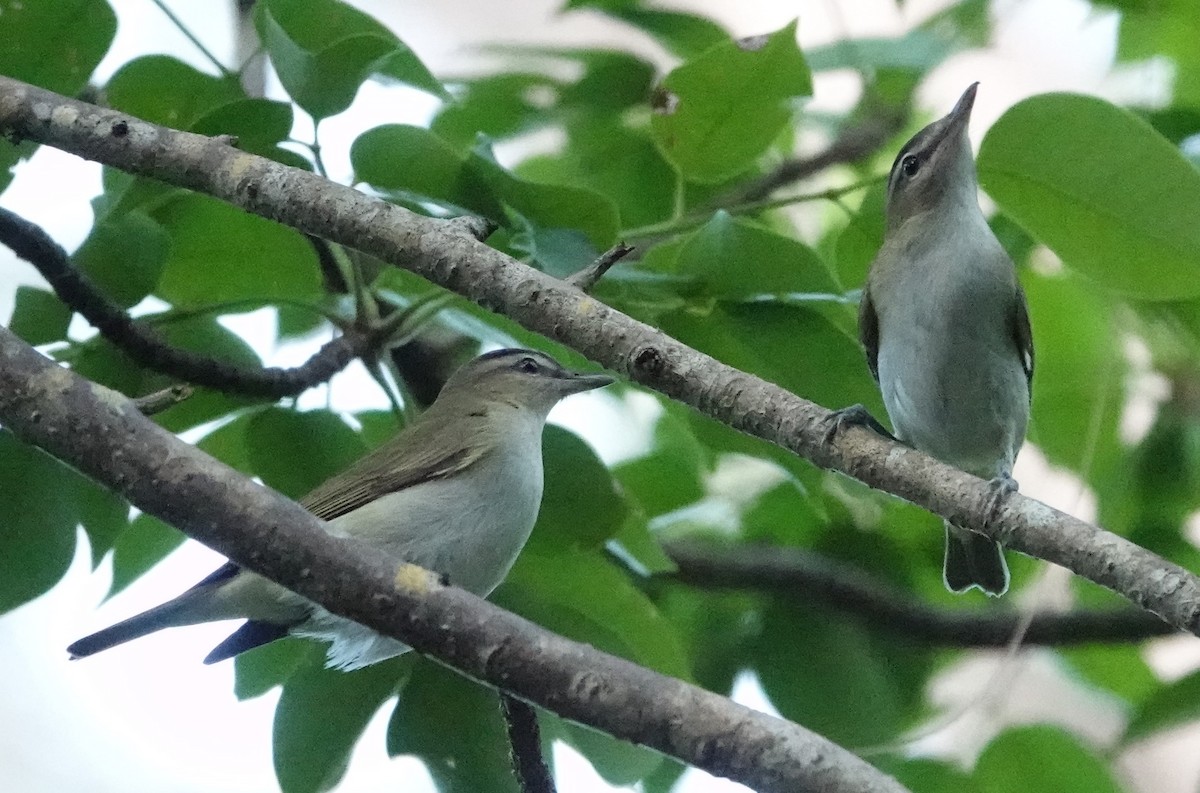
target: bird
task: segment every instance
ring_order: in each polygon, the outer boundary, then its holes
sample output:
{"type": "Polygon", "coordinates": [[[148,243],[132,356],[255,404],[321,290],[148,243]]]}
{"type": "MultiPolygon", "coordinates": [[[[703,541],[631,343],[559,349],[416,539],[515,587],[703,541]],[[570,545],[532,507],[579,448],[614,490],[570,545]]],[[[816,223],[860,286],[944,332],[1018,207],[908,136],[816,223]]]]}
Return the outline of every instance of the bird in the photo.
{"type": "MultiPolygon", "coordinates": [[[[544,353],[523,349],[500,349],[475,358],[453,374],[429,408],[395,436],[313,490],[298,503],[323,520],[331,534],[351,538],[388,557],[432,569],[454,585],[485,597],[504,579],[530,535],[537,518],[543,490],[541,434],[551,407],[567,396],[611,384],[611,376],[570,371],[544,353]]],[[[408,649],[404,644],[337,615],[259,575],[229,562],[174,599],[72,643],[67,649],[73,659],[85,657],[165,628],[240,618],[247,621],[209,653],[204,663],[216,663],[290,634],[329,642],[326,666],[349,671],[399,655],[408,649]]]]}
{"type": "MultiPolygon", "coordinates": [[[[1031,408],[1034,349],[1027,301],[1012,261],[988,225],[979,204],[976,167],[967,131],[979,83],[970,84],[949,114],[922,129],[903,146],[894,160],[887,182],[884,241],[870,267],[859,305],[858,328],[871,373],[878,384],[897,440],[990,482],[986,514],[992,519],[1006,496],[1019,488],[1011,472],[1024,440],[1031,408]]],[[[947,588],[959,594],[974,587],[997,598],[1008,589],[1009,573],[1002,547],[990,538],[947,522],[943,573],[947,588]]],[[[837,422],[873,423],[859,405],[837,415],[837,422]]]]}

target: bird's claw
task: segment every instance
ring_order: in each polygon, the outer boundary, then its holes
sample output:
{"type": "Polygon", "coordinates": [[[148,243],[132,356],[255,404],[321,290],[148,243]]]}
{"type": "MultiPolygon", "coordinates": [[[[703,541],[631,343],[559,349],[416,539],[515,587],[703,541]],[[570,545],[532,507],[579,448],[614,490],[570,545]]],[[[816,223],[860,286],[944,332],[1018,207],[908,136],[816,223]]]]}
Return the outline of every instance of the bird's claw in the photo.
{"type": "Polygon", "coordinates": [[[1010,475],[1005,473],[988,481],[989,494],[985,497],[984,528],[989,527],[999,516],[1000,511],[1006,498],[1019,490],[1018,482],[1010,475]]]}
{"type": "Polygon", "coordinates": [[[857,425],[869,428],[878,434],[894,441],[898,441],[879,421],[874,418],[862,404],[856,404],[833,411],[826,421],[828,425],[822,439],[825,445],[830,445],[844,427],[857,425]]]}

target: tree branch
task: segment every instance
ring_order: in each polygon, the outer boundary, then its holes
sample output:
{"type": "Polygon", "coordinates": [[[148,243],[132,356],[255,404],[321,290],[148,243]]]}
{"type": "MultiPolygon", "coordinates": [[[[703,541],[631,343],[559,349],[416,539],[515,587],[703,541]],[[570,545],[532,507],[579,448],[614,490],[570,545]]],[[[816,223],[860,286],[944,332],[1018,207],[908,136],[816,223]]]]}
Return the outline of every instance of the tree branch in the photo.
{"type": "MultiPolygon", "coordinates": [[[[891,586],[860,569],[799,548],[676,540],[663,548],[679,568],[673,576],[684,583],[703,588],[722,588],[776,592],[806,604],[814,602],[850,614],[874,628],[921,641],[952,647],[1005,647],[1010,643],[1025,616],[1009,609],[966,610],[941,608],[922,603],[900,588],[891,586]]],[[[1024,645],[1060,646],[1091,643],[1132,642],[1173,633],[1175,629],[1153,615],[1137,609],[1125,608],[1035,614],[1022,639],[1024,645]]]]}
{"type": "Polygon", "coordinates": [[[517,697],[501,692],[500,700],[511,749],[511,762],[522,793],[556,793],[556,786],[543,757],[539,727],[535,708],[517,697]]]}
{"type": "Polygon", "coordinates": [[[73,267],[66,252],[38,226],[0,207],[0,242],[38,270],[65,304],[95,326],[102,336],[143,366],[185,381],[227,392],[275,399],[298,394],[330,378],[367,350],[377,340],[373,334],[350,330],[324,345],[303,365],[289,368],[273,367],[251,368],[229,363],[170,345],[151,328],[137,322],[104,295],[91,279],[73,267]]]}
{"type": "Polygon", "coordinates": [[[795,724],[751,710],[728,699],[556,635],[464,591],[441,584],[437,576],[413,565],[391,563],[353,542],[324,532],[324,524],[297,504],[249,480],[146,419],[128,399],[50,362],[6,329],[0,328],[0,421],[23,441],[37,445],[122,495],[140,509],[175,526],[237,562],[321,604],[329,610],[396,638],[468,675],[571,719],[764,791],[821,791],[825,793],[902,793],[905,788],[845,750],[795,724]]]}
{"type": "Polygon", "coordinates": [[[779,387],[717,361],[480,242],[491,227],[479,218],[431,219],[306,172],[230,148],[210,138],[164,128],[0,76],[0,130],[18,138],[28,138],[134,173],[206,193],[249,211],[370,254],[415,273],[568,346],[643,385],[686,404],[735,429],[779,445],[825,468],[838,470],[1029,555],[1051,561],[1116,592],[1182,630],[1200,635],[1200,578],[1125,539],[1021,495],[1013,493],[991,521],[987,483],[917,451],[853,426],[826,443],[830,412],[779,387]]]}

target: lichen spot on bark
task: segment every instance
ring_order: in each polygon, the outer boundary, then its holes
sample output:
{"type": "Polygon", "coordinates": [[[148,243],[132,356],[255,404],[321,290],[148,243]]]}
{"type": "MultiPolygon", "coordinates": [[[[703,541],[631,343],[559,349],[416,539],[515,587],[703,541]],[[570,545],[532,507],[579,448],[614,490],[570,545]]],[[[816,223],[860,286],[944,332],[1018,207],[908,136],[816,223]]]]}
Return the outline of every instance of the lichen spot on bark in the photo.
{"type": "Polygon", "coordinates": [[[50,115],[51,122],[58,126],[68,127],[74,125],[78,119],[80,114],[78,110],[72,107],[64,105],[59,105],[54,107],[50,115]]]}
{"type": "Polygon", "coordinates": [[[405,563],[398,566],[394,579],[394,585],[396,589],[418,595],[424,595],[429,592],[432,577],[427,571],[420,567],[412,564],[405,563]]]}

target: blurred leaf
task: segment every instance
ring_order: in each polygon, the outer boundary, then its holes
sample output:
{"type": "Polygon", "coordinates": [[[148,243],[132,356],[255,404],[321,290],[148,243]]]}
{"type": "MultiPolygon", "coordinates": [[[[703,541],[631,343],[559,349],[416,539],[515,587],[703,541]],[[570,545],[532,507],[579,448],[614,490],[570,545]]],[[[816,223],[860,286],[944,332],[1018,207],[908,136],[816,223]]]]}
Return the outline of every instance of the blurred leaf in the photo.
{"type": "Polygon", "coordinates": [[[412,755],[423,761],[441,793],[521,793],[510,767],[507,735],[497,693],[427,659],[418,659],[392,714],[388,727],[387,748],[389,756],[412,755]]]}
{"type": "Polygon", "coordinates": [[[989,744],[977,762],[974,776],[979,793],[1010,793],[1014,780],[1019,780],[1023,793],[1121,793],[1121,789],[1104,763],[1084,748],[1070,735],[1056,727],[1038,726],[1007,730],[989,744]]]}
{"type": "Polygon", "coordinates": [[[0,615],[43,594],[55,584],[67,570],[75,550],[76,528],[80,519],[81,503],[85,489],[97,487],[39,449],[21,443],[8,432],[0,429],[0,493],[5,494],[0,500],[0,615]]]}
{"type": "MultiPolygon", "coordinates": [[[[675,677],[690,680],[686,659],[672,627],[620,569],[598,553],[569,550],[543,555],[527,548],[492,600],[550,630],[675,677]]],[[[589,729],[560,723],[562,737],[591,760],[599,773],[613,784],[629,784],[655,769],[661,761],[659,754],[623,743],[589,729]]]]}
{"type": "Polygon", "coordinates": [[[1177,103],[1200,108],[1200,55],[1194,45],[1200,37],[1200,17],[1190,0],[1107,0],[1112,4],[1121,8],[1118,53],[1121,59],[1168,59],[1173,65],[1172,95],[1177,103]]]}
{"type": "Polygon", "coordinates": [[[616,204],[622,227],[628,229],[664,220],[669,217],[674,208],[677,175],[646,132],[628,128],[616,118],[601,114],[571,125],[567,130],[568,143],[561,152],[528,159],[515,169],[518,174],[533,181],[578,185],[596,191],[616,204]]]}
{"type": "Polygon", "coordinates": [[[776,603],[766,610],[762,629],[752,661],[764,689],[774,705],[786,717],[843,745],[870,745],[892,740],[919,715],[922,701],[920,685],[931,669],[930,651],[911,648],[890,638],[886,641],[877,639],[864,628],[830,613],[815,613],[776,603]]]}
{"type": "Polygon", "coordinates": [[[1006,213],[1054,250],[1068,266],[1116,292],[1149,299],[1185,298],[1200,294],[1200,226],[1193,221],[1200,215],[1200,173],[1172,145],[1136,115],[1096,98],[1066,94],[1047,94],[1027,99],[1010,108],[988,132],[977,158],[981,184],[1006,213]]]}
{"type": "Polygon", "coordinates": [[[117,216],[101,217],[99,207],[104,198],[93,199],[97,220],[88,237],[71,258],[72,265],[93,280],[103,294],[123,308],[133,307],[155,289],[160,279],[170,246],[170,237],[161,226],[144,212],[136,210],[117,216]]]}
{"type": "Polygon", "coordinates": [[[546,229],[540,228],[518,213],[509,212],[510,226],[515,229],[508,247],[542,271],[557,278],[564,278],[582,269],[596,259],[598,253],[585,236],[578,231],[560,228],[546,229]]]}
{"type": "Polygon", "coordinates": [[[837,271],[840,282],[845,288],[861,288],[865,283],[869,267],[883,243],[885,223],[885,186],[879,185],[867,190],[862,203],[850,222],[840,233],[836,242],[837,271]]]}
{"type": "Polygon", "coordinates": [[[1101,690],[1121,698],[1128,703],[1134,704],[1142,702],[1153,692],[1159,689],[1161,684],[1143,657],[1142,647],[1133,645],[1091,645],[1058,650],[1065,663],[1085,680],[1101,690]]]}
{"type": "Polygon", "coordinates": [[[684,12],[647,8],[636,2],[604,0],[569,0],[565,5],[566,10],[589,8],[629,24],[648,34],[675,56],[681,58],[691,58],[715,45],[727,40],[728,36],[722,27],[708,18],[684,12]]]}
{"type": "Polygon", "coordinates": [[[256,28],[282,84],[290,96],[317,121],[341,112],[350,106],[361,84],[373,76],[395,80],[442,98],[448,98],[444,88],[410,49],[389,30],[371,17],[338,0],[263,0],[254,7],[256,28]]]}
{"type": "Polygon", "coordinates": [[[41,345],[65,339],[73,312],[53,293],[40,288],[22,285],[16,288],[13,312],[8,324],[8,329],[31,345],[41,345]]]}
{"type": "Polygon", "coordinates": [[[662,316],[661,329],[669,335],[706,353],[729,365],[760,376],[818,404],[834,407],[861,401],[876,415],[883,415],[879,396],[857,342],[812,308],[775,302],[761,301],[747,304],[720,304],[709,313],[678,311],[662,316]]]}
{"type": "Polygon", "coordinates": [[[176,129],[190,129],[192,124],[213,109],[246,98],[236,77],[216,77],[206,74],[175,58],[165,55],[148,55],[126,62],[113,75],[105,86],[105,98],[110,106],[144,120],[176,129]]]}
{"type": "Polygon", "coordinates": [[[618,493],[612,476],[591,447],[575,434],[555,425],[547,425],[542,436],[545,487],[537,522],[531,541],[533,546],[595,548],[601,545],[619,529],[627,516],[628,508],[618,493]]]}
{"type": "Polygon", "coordinates": [[[700,500],[704,495],[703,477],[708,471],[706,452],[696,438],[689,424],[672,410],[666,409],[656,422],[652,446],[645,455],[621,463],[613,469],[613,473],[625,489],[629,491],[649,516],[661,515],[700,500]]]}
{"type": "Polygon", "coordinates": [[[125,589],[185,542],[187,538],[182,532],[147,514],[140,514],[130,522],[127,528],[117,537],[113,547],[113,576],[107,597],[112,597],[125,589]]]}
{"type": "MultiPolygon", "coordinates": [[[[28,0],[0,0],[0,74],[69,96],[74,96],[84,88],[93,71],[109,49],[116,33],[116,17],[106,0],[60,0],[56,2],[32,2],[28,0]]],[[[0,145],[0,193],[8,186],[12,176],[11,169],[17,162],[30,156],[36,147],[31,141],[17,145],[0,145]]]]}
{"type": "Polygon", "coordinates": [[[308,669],[318,667],[324,662],[325,650],[322,644],[309,640],[287,637],[249,650],[234,657],[235,677],[234,693],[238,700],[242,701],[264,695],[277,686],[284,685],[297,670],[303,668],[308,669]]]}
{"type": "Polygon", "coordinates": [[[455,101],[443,106],[430,125],[430,131],[454,146],[467,150],[480,134],[495,139],[507,138],[527,130],[546,114],[538,99],[541,93],[557,92],[558,83],[544,74],[521,72],[508,72],[465,80],[455,91],[455,101]]]}
{"type": "Polygon", "coordinates": [[[717,182],[747,169],[791,120],[790,100],[811,94],[811,76],[796,42],[796,24],[792,23],[772,35],[720,43],[672,71],[663,82],[652,125],[659,146],[686,178],[701,182],[717,182]]]}
{"type": "Polygon", "coordinates": [[[337,415],[327,410],[316,410],[301,412],[273,407],[254,414],[245,424],[244,442],[251,468],[267,485],[292,498],[299,498],[330,477],[344,470],[365,453],[366,449],[361,437],[337,415]]]}
{"type": "Polygon", "coordinates": [[[262,155],[291,166],[311,170],[312,166],[306,159],[294,152],[279,148],[278,144],[289,139],[293,125],[293,115],[292,104],[259,98],[242,98],[213,108],[196,120],[189,128],[195,133],[209,136],[228,135],[236,137],[236,147],[241,151],[262,155]]]}
{"type": "Polygon", "coordinates": [[[614,242],[618,226],[616,208],[609,200],[592,191],[566,185],[543,184],[522,179],[498,165],[484,141],[465,156],[427,130],[404,125],[387,125],[368,130],[356,139],[351,150],[351,159],[358,178],[382,189],[407,191],[474,211],[502,224],[511,222],[505,205],[542,230],[557,229],[577,230],[584,233],[597,250],[605,250],[614,242]]]}
{"type": "Polygon", "coordinates": [[[842,69],[865,71],[879,69],[906,70],[924,74],[939,64],[956,49],[954,43],[929,30],[917,28],[900,37],[888,38],[846,39],[809,49],[804,54],[812,72],[842,69]]]}
{"type": "Polygon", "coordinates": [[[662,573],[674,572],[678,567],[660,546],[644,515],[636,515],[629,518],[604,547],[624,562],[629,569],[637,575],[646,576],[662,573]]]}
{"type": "Polygon", "coordinates": [[[1143,702],[1133,715],[1122,738],[1122,742],[1127,744],[1147,737],[1157,732],[1200,719],[1200,670],[1171,683],[1163,685],[1143,702]]]}
{"type": "Polygon", "coordinates": [[[351,752],[370,719],[395,692],[404,667],[398,660],[392,660],[351,672],[326,669],[316,664],[299,669],[288,678],[276,707],[273,736],[275,772],[283,793],[322,793],[333,788],[345,773],[351,752]]]}
{"type": "Polygon", "coordinates": [[[1052,462],[1088,476],[1106,469],[1122,450],[1117,436],[1128,365],[1121,352],[1117,330],[1113,324],[1113,306],[1105,294],[1070,273],[1041,276],[1026,272],[1023,280],[1027,295],[1037,355],[1033,386],[1031,438],[1052,462]]]}
{"type": "Polygon", "coordinates": [[[321,295],[320,277],[315,252],[304,236],[290,228],[250,214],[212,198],[197,194],[189,194],[174,199],[153,211],[153,216],[170,235],[171,247],[156,293],[176,306],[183,307],[203,306],[222,301],[249,297],[310,299],[321,295]]]}
{"type": "Polygon", "coordinates": [[[894,765],[885,762],[881,765],[881,769],[892,775],[896,780],[915,793],[977,793],[978,787],[970,776],[952,765],[929,759],[910,759],[894,765]]]}
{"type": "Polygon", "coordinates": [[[690,236],[678,255],[677,266],[679,273],[697,278],[705,285],[707,293],[718,298],[735,300],[767,295],[789,295],[795,293],[831,294],[841,292],[824,264],[812,249],[792,238],[777,234],[751,222],[734,218],[724,211],[717,211],[706,224],[690,236]]]}

